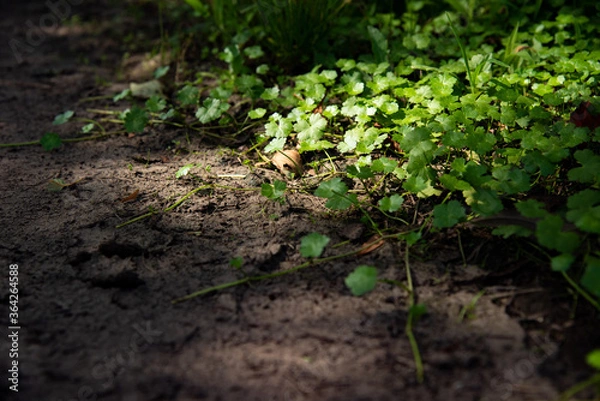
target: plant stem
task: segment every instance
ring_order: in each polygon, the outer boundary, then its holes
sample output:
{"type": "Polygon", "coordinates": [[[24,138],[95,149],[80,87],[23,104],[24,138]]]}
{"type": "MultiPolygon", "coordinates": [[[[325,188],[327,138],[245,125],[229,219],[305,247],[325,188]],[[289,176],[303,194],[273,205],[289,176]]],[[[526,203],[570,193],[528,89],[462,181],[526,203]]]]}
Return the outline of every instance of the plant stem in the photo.
{"type": "Polygon", "coordinates": [[[583,297],[593,306],[599,311],[600,311],[600,304],[589,294],[578,285],[565,271],[561,271],[562,274],[565,279],[574,289],[577,293],[583,297]]]}
{"type": "Polygon", "coordinates": [[[600,384],[600,372],[587,380],[576,384],[561,394],[559,401],[567,401],[571,399],[575,394],[592,385],[596,384],[600,384]]]}
{"type": "Polygon", "coordinates": [[[422,383],[424,379],[424,369],[421,356],[416,339],[413,332],[413,324],[414,314],[415,298],[409,261],[409,252],[410,246],[407,242],[405,254],[405,261],[407,282],[407,286],[409,294],[409,311],[405,329],[405,333],[409,341],[415,363],[417,382],[422,383]]]}
{"type": "Polygon", "coordinates": [[[461,54],[465,63],[466,68],[468,77],[470,82],[471,91],[474,95],[476,93],[476,89],[474,79],[469,64],[469,62],[466,51],[458,35],[450,18],[449,14],[446,13],[446,15],[450,25],[450,27],[456,39],[458,44],[461,51],[461,54]]]}
{"type": "Polygon", "coordinates": [[[174,304],[189,300],[199,296],[224,289],[233,287],[255,281],[259,281],[266,280],[290,274],[302,269],[335,260],[355,255],[362,251],[364,248],[359,249],[344,254],[310,260],[304,263],[287,270],[263,275],[246,277],[242,279],[217,285],[212,287],[206,288],[176,299],[171,302],[174,304]]]}
{"type": "MultiPolygon", "coordinates": [[[[173,204],[162,210],[162,214],[170,211],[181,205],[187,199],[197,192],[204,189],[212,188],[213,186],[212,184],[208,184],[196,188],[189,192],[173,204]]],[[[115,227],[117,228],[121,228],[130,224],[137,222],[161,212],[151,211],[120,224],[115,227]]]]}

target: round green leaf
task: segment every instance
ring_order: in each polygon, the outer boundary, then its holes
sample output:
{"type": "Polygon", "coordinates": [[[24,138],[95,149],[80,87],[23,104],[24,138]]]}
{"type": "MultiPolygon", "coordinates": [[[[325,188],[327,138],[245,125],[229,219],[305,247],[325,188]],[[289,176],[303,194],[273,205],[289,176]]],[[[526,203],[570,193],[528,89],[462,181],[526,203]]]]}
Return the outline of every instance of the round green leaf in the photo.
{"type": "Polygon", "coordinates": [[[588,354],[586,358],[587,363],[594,368],[598,370],[600,370],[600,349],[596,349],[588,354]]]}
{"type": "Polygon", "coordinates": [[[376,268],[371,266],[362,265],[353,270],[355,271],[349,274],[345,280],[345,285],[349,288],[353,295],[360,296],[373,290],[377,282],[377,276],[378,272],[376,268]]]}
{"type": "Polygon", "coordinates": [[[301,241],[300,252],[303,257],[311,258],[315,258],[319,257],[322,253],[326,245],[329,243],[330,239],[329,237],[322,235],[316,232],[314,232],[303,237],[301,241]]]}
{"type": "Polygon", "coordinates": [[[46,133],[40,140],[40,144],[41,144],[44,150],[48,151],[52,150],[61,146],[62,142],[60,136],[56,133],[46,133]]]}

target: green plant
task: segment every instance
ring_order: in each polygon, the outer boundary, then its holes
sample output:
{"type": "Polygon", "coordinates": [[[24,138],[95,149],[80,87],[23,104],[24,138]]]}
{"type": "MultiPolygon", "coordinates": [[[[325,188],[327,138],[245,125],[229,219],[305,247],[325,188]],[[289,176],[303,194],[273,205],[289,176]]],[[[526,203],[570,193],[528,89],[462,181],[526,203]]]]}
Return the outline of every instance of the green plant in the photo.
{"type": "Polygon", "coordinates": [[[592,351],[587,355],[586,360],[591,367],[597,371],[597,373],[593,375],[588,379],[577,384],[573,386],[561,394],[559,401],[566,401],[571,400],[573,396],[585,389],[591,387],[595,387],[596,396],[600,396],[600,348],[592,351]]]}
{"type": "Polygon", "coordinates": [[[346,4],[348,0],[259,0],[257,3],[259,12],[268,40],[268,45],[281,63],[289,69],[296,71],[312,59],[317,52],[327,50],[328,33],[334,19],[342,7],[346,4]]]}

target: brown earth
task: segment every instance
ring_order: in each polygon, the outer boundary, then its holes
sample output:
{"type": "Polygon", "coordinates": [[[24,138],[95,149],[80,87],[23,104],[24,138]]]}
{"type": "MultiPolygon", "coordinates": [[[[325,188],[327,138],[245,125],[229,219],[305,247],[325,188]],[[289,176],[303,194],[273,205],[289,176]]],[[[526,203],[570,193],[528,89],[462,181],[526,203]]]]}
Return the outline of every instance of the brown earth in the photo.
{"type": "MultiPolygon", "coordinates": [[[[404,332],[409,300],[401,289],[382,284],[364,297],[352,297],[343,280],[358,265],[375,265],[386,279],[404,280],[405,246],[393,241],[366,255],[342,259],[275,279],[232,288],[176,304],[170,301],[198,290],[243,277],[228,262],[242,256],[247,275],[290,269],[306,261],[299,254],[300,238],[315,230],[332,238],[325,257],[358,249],[371,235],[359,222],[359,214],[329,214],[318,197],[293,191],[284,204],[268,201],[255,190],[216,188],[197,192],[178,208],[120,228],[115,227],[153,208],[160,211],[203,183],[251,189],[281,176],[267,165],[252,172],[243,163],[237,148],[230,149],[182,129],[151,127],[138,135],[115,135],[98,140],[64,144],[60,149],[46,153],[39,145],[0,148],[1,222],[0,259],[4,268],[0,295],[5,306],[0,323],[9,333],[9,265],[18,264],[18,359],[9,356],[12,343],[4,334],[0,349],[1,399],[31,401],[295,400],[548,400],[593,373],[583,364],[585,353],[600,345],[598,320],[582,299],[577,304],[563,281],[521,253],[522,246],[489,236],[484,230],[466,227],[461,234],[469,264],[463,267],[456,234],[430,235],[409,254],[418,301],[427,305],[428,313],[415,324],[415,334],[425,365],[425,382],[417,383],[411,347],[404,332]],[[10,390],[7,372],[14,360],[18,360],[18,394],[10,390]],[[175,180],[175,171],[189,163],[200,163],[194,174],[175,180]],[[48,190],[52,178],[75,184],[59,191],[48,190]],[[464,320],[459,313],[486,289],[464,320]]],[[[78,137],[79,123],[52,127],[53,116],[70,109],[79,117],[99,118],[89,108],[124,108],[110,100],[81,101],[87,98],[115,94],[127,85],[133,66],[122,67],[123,38],[132,34],[141,40],[143,28],[125,13],[126,5],[99,0],[71,6],[69,20],[52,27],[51,11],[43,0],[32,0],[0,6],[0,143],[36,141],[51,129],[66,137],[78,137]],[[42,39],[31,36],[41,22],[50,26],[42,39]],[[19,40],[22,63],[12,50],[19,40]]],[[[130,64],[145,59],[142,53],[130,55],[130,64]]]]}

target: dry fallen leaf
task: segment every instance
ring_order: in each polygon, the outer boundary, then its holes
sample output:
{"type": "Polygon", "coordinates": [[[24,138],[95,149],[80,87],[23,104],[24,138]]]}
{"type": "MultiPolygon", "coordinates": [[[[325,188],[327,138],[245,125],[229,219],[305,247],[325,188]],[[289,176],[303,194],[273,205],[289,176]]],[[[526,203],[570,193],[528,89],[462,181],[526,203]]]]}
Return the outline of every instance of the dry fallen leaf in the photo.
{"type": "Polygon", "coordinates": [[[271,161],[283,174],[288,174],[289,172],[293,172],[299,176],[303,174],[302,161],[300,155],[298,151],[294,149],[290,149],[277,152],[272,158],[271,161]]]}
{"type": "Polygon", "coordinates": [[[364,244],[362,248],[357,254],[357,256],[361,256],[369,253],[377,249],[382,246],[385,242],[386,241],[377,234],[375,234],[364,244]]]}
{"type": "Polygon", "coordinates": [[[135,201],[138,197],[140,192],[138,188],[134,192],[125,197],[119,200],[123,203],[131,202],[135,201]]]}

